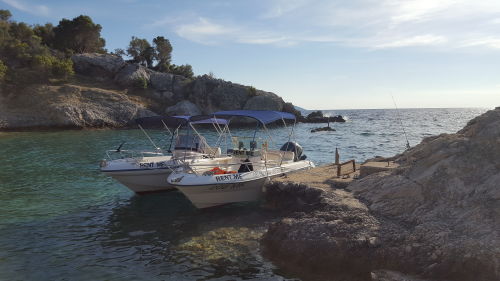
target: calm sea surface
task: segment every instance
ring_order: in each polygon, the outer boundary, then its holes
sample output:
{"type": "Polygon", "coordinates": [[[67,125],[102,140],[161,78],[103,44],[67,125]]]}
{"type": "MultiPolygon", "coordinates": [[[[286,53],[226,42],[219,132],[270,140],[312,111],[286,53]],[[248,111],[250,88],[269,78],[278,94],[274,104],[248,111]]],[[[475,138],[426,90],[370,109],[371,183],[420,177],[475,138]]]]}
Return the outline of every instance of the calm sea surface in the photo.
{"type": "MultiPolygon", "coordinates": [[[[255,279],[273,280],[294,279],[261,256],[258,239],[266,229],[265,225],[276,219],[275,214],[256,203],[231,205],[202,211],[196,210],[178,191],[138,196],[98,171],[98,162],[103,158],[105,150],[114,148],[123,141],[127,141],[124,148],[152,149],[148,141],[139,130],[87,130],[75,131],[0,133],[0,280],[244,280],[255,279]]],[[[336,132],[309,133],[311,129],[324,124],[299,124],[295,129],[295,138],[303,147],[308,158],[319,164],[333,162],[335,147],[340,149],[341,160],[355,159],[361,161],[377,155],[390,156],[403,151],[406,141],[395,110],[337,110],[329,113],[347,116],[348,122],[334,125],[336,132]]],[[[437,134],[456,132],[472,118],[486,111],[486,109],[403,109],[400,113],[410,144],[415,145],[425,137],[437,134]]],[[[288,138],[286,128],[271,128],[270,132],[274,147],[279,148],[288,138]]],[[[166,146],[165,133],[157,131],[150,133],[159,146],[166,146]]],[[[252,136],[253,130],[239,129],[232,133],[252,136]]],[[[212,131],[203,128],[202,132],[210,140],[215,139],[212,131]]]]}

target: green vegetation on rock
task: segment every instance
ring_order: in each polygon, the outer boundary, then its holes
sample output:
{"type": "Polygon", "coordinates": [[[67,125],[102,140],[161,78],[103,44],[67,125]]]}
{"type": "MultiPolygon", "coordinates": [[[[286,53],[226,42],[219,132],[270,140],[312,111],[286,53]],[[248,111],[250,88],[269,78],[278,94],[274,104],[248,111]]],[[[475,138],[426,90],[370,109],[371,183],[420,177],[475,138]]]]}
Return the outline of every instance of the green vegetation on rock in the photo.
{"type": "Polygon", "coordinates": [[[192,71],[192,66],[188,64],[182,65],[176,65],[172,64],[167,71],[173,74],[179,75],[183,76],[187,78],[193,78],[194,76],[193,69],[192,71]]]}
{"type": "Polygon", "coordinates": [[[257,95],[257,91],[255,87],[251,86],[249,86],[247,87],[249,94],[250,95],[248,96],[253,97],[257,95]]]}
{"type": "Polygon", "coordinates": [[[167,39],[162,36],[159,36],[155,38],[154,37],[153,41],[155,53],[155,58],[158,62],[156,66],[156,70],[162,72],[168,72],[171,61],[171,54],[173,49],[168,39],[167,39]]]}
{"type": "Polygon", "coordinates": [[[92,19],[88,16],[81,15],[71,20],[63,19],[60,21],[58,26],[54,27],[53,32],[54,32],[53,47],[59,50],[68,52],[68,51],[76,53],[84,53],[91,52],[104,53],[105,40],[99,36],[102,28],[101,25],[93,23],[92,19]]]}
{"type": "Polygon", "coordinates": [[[32,27],[25,23],[10,20],[10,12],[7,10],[0,10],[0,59],[2,62],[1,75],[7,84],[17,86],[26,86],[33,83],[41,83],[48,82],[51,78],[65,79],[74,74],[72,62],[64,53],[50,49],[48,45],[44,44],[44,40],[50,39],[50,25],[32,27]]]}
{"type": "Polygon", "coordinates": [[[7,66],[3,63],[4,62],[0,60],[0,80],[1,82],[4,78],[7,71],[7,66]]]}

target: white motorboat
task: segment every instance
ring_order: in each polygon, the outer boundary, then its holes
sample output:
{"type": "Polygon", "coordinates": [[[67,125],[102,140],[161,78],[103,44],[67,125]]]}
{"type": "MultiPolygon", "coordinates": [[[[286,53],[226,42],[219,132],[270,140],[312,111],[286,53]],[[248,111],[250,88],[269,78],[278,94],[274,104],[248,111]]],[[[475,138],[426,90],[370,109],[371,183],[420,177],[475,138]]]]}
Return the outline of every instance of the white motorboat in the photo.
{"type": "MultiPolygon", "coordinates": [[[[152,152],[139,152],[127,150],[121,150],[121,146],[115,150],[106,151],[107,158],[101,161],[100,166],[101,172],[113,178],[136,193],[145,193],[165,191],[176,189],[167,180],[172,170],[178,167],[182,163],[186,163],[199,164],[212,159],[223,159],[228,157],[222,156],[220,148],[213,148],[208,145],[204,137],[197,134],[187,135],[179,135],[178,130],[181,126],[189,124],[190,116],[177,116],[173,117],[165,117],[143,118],[136,120],[139,126],[150,140],[155,147],[157,147],[141,126],[145,121],[150,122],[154,119],[160,120],[168,130],[168,124],[177,128],[172,135],[172,140],[176,138],[175,149],[171,152],[163,153],[161,149],[157,148],[152,152]]],[[[224,122],[226,121],[208,119],[210,120],[205,120],[197,121],[198,124],[213,122],[224,122]]]]}
{"type": "MultiPolygon", "coordinates": [[[[265,185],[271,178],[285,174],[314,167],[314,163],[305,159],[305,155],[302,155],[302,149],[296,142],[289,141],[282,146],[280,150],[272,150],[268,148],[268,142],[263,142],[259,145],[255,137],[246,146],[244,141],[236,137],[232,138],[233,149],[229,150],[231,157],[223,159],[212,159],[203,163],[183,165],[170,174],[168,181],[184,194],[197,208],[205,208],[230,203],[260,200],[263,194],[265,185]]],[[[266,124],[287,119],[295,120],[295,116],[288,113],[272,111],[238,110],[236,111],[224,111],[215,113],[213,117],[229,119],[236,116],[249,117],[257,120],[267,132],[266,124]]]]}

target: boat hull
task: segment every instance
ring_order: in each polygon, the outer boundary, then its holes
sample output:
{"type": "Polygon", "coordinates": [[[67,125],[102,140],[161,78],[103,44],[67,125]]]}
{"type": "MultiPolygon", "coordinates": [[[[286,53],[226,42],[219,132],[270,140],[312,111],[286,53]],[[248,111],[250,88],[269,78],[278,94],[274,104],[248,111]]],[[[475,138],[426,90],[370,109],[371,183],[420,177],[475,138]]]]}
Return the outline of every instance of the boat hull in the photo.
{"type": "Polygon", "coordinates": [[[163,168],[161,169],[140,169],[124,171],[103,171],[103,173],[111,177],[127,187],[134,192],[139,194],[144,193],[162,192],[163,191],[175,190],[175,187],[167,181],[168,176],[171,174],[171,170],[167,168],[163,168]]]}
{"type": "Polygon", "coordinates": [[[231,203],[252,201],[256,201],[263,198],[263,192],[265,184],[274,177],[293,172],[314,167],[313,163],[309,161],[300,161],[298,162],[288,163],[278,167],[270,168],[267,170],[261,170],[242,173],[215,175],[197,175],[193,173],[174,172],[169,176],[168,181],[184,194],[197,208],[206,208],[231,203]]]}
{"type": "Polygon", "coordinates": [[[261,178],[252,181],[229,183],[220,184],[198,185],[177,187],[193,204],[196,208],[206,208],[231,203],[252,201],[256,201],[263,198],[263,188],[268,178],[261,178]]]}

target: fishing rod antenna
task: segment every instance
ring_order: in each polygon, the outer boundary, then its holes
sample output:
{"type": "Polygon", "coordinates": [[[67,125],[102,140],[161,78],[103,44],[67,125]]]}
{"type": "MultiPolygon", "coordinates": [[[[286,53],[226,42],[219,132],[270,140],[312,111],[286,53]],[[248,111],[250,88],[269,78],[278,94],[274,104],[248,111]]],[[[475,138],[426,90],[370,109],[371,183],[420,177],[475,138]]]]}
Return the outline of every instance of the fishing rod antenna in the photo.
{"type": "Polygon", "coordinates": [[[394,98],[392,94],[391,95],[396,111],[398,120],[403,131],[406,141],[406,148],[407,150],[410,149],[410,144],[406,133],[405,128],[402,121],[400,113],[394,98]]]}

